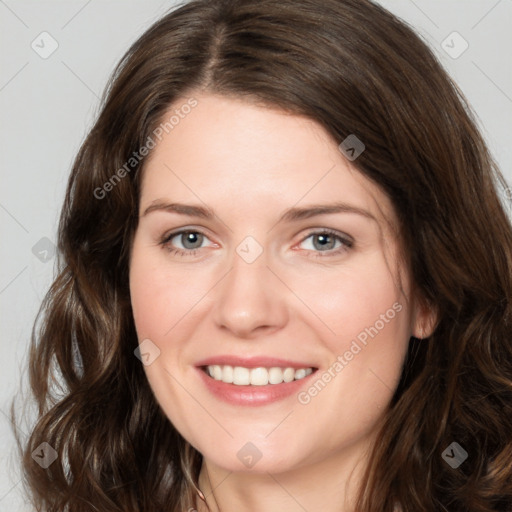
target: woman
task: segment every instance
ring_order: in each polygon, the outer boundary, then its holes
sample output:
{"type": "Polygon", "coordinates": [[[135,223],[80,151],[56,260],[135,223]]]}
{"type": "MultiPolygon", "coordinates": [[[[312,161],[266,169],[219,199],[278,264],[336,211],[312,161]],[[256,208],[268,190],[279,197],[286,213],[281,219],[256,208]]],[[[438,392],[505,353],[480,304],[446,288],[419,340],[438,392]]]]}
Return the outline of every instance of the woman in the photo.
{"type": "Polygon", "coordinates": [[[70,179],[59,227],[60,271],[42,306],[41,325],[34,335],[30,367],[31,384],[40,415],[24,451],[24,467],[37,511],[154,511],[309,510],[374,512],[411,511],[504,511],[512,508],[512,351],[510,339],[512,229],[497,194],[503,183],[461,95],[424,44],[408,27],[377,5],[362,0],[192,1],[173,11],[148,30],[127,53],[114,74],[101,113],[77,156],[70,179]]]}

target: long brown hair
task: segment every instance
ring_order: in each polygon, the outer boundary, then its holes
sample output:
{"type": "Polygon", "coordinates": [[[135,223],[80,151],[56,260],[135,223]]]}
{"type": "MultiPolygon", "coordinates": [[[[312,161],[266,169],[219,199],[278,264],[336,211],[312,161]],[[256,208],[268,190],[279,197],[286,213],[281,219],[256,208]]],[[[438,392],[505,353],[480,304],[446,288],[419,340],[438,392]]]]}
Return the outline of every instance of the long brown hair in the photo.
{"type": "Polygon", "coordinates": [[[438,312],[438,324],[428,340],[411,339],[402,377],[386,415],[360,490],[357,512],[430,511],[505,511],[512,507],[512,361],[511,324],[512,228],[497,191],[506,184],[491,158],[463,96],[427,47],[408,26],[381,7],[366,0],[192,0],[166,15],[134,43],[113,73],[98,118],[74,161],[59,224],[59,273],[46,296],[34,326],[29,365],[31,389],[38,408],[38,419],[28,440],[22,444],[26,481],[36,510],[50,512],[183,511],[193,506],[202,456],[183,439],[159,408],[134,350],[137,344],[128,286],[129,251],[136,226],[141,174],[145,160],[130,161],[147,142],[173,101],[202,90],[242,98],[308,117],[323,126],[338,144],[353,133],[367,148],[352,165],[382,188],[392,200],[400,222],[401,238],[417,296],[438,312]],[[45,441],[57,452],[57,459],[44,470],[31,455],[45,441]],[[447,463],[445,452],[455,442],[468,454],[457,469],[447,463]],[[123,179],[110,180],[124,166],[123,179]]]}

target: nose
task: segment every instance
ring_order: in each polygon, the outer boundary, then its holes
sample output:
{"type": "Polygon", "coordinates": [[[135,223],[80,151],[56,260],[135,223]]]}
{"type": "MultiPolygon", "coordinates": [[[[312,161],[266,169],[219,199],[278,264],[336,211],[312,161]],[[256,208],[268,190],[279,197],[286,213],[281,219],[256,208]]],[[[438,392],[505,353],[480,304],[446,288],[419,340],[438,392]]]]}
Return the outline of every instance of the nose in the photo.
{"type": "Polygon", "coordinates": [[[272,271],[267,267],[266,253],[264,252],[257,260],[251,263],[247,262],[236,253],[232,260],[232,267],[225,277],[215,288],[214,320],[218,328],[228,331],[237,338],[252,339],[264,334],[270,334],[282,328],[288,322],[287,290],[272,271]]]}

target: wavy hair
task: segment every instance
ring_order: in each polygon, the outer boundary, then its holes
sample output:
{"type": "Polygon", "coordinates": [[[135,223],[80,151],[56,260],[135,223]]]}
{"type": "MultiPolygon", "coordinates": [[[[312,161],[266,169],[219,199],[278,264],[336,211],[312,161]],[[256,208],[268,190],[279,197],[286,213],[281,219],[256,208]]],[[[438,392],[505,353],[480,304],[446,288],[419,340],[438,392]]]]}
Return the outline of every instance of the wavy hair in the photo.
{"type": "Polygon", "coordinates": [[[369,0],[191,0],[162,17],[133,44],[114,71],[104,95],[98,117],[75,158],[68,184],[58,230],[58,272],[34,323],[29,360],[30,387],[39,414],[29,437],[20,445],[27,488],[37,512],[182,512],[195,505],[202,456],[178,433],[158,405],[139,361],[133,354],[137,343],[128,285],[130,247],[136,227],[143,158],[105,194],[97,193],[148,140],[173,102],[199,90],[244,99],[312,119],[327,130],[337,144],[353,133],[367,146],[353,165],[391,198],[399,219],[401,238],[416,296],[439,313],[436,327],[429,339],[411,339],[400,382],[387,411],[358,495],[357,512],[438,511],[501,512],[512,509],[512,361],[511,325],[512,228],[499,190],[507,185],[490,155],[464,97],[425,44],[404,22],[369,0]],[[57,452],[57,459],[45,470],[33,461],[32,452],[45,441],[57,452]],[[455,440],[469,455],[457,469],[447,464],[442,454],[455,440]]]}

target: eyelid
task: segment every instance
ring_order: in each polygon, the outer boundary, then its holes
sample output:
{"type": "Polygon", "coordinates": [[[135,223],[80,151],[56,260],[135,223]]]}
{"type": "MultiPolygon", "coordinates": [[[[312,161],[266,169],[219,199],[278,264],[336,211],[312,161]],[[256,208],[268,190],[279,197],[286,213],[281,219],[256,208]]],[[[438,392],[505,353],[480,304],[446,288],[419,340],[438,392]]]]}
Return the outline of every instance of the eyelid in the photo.
{"type": "Polygon", "coordinates": [[[161,241],[169,241],[174,237],[181,234],[190,232],[194,233],[198,233],[209,239],[210,237],[205,229],[206,228],[190,226],[192,227],[183,227],[172,230],[165,234],[161,237],[161,241]]]}
{"type": "Polygon", "coordinates": [[[305,237],[303,237],[301,241],[303,241],[313,235],[317,234],[327,234],[331,235],[340,239],[346,243],[352,245],[354,242],[353,238],[347,234],[334,229],[328,228],[312,228],[305,237]]]}

